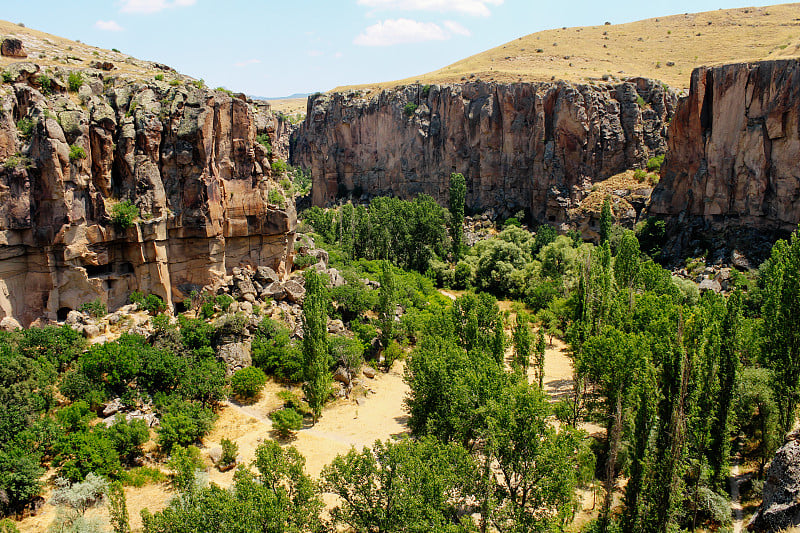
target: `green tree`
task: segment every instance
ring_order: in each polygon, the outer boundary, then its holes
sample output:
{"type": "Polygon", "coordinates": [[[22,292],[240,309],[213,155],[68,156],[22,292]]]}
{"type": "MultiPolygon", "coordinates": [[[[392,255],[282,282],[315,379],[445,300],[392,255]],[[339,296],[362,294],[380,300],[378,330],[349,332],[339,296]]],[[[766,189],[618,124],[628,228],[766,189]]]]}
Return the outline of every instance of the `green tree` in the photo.
{"type": "Polygon", "coordinates": [[[546,345],[544,333],[540,327],[537,337],[535,356],[535,364],[537,373],[539,388],[543,391],[544,379],[546,345]]]}
{"type": "Polygon", "coordinates": [[[256,400],[267,381],[267,377],[261,369],[254,367],[246,367],[235,372],[231,377],[231,386],[233,393],[246,401],[251,401],[256,400]]]}
{"type": "Polygon", "coordinates": [[[450,229],[452,244],[452,253],[454,262],[458,262],[463,244],[463,226],[465,213],[466,184],[464,175],[460,173],[451,173],[450,178],[449,207],[450,215],[450,229]]]}
{"type": "Polygon", "coordinates": [[[125,493],[121,483],[116,482],[109,485],[108,494],[107,492],[110,519],[113,529],[113,533],[130,533],[131,530],[129,521],[129,517],[125,493]]]}
{"type": "Polygon", "coordinates": [[[457,525],[473,494],[476,464],[467,451],[456,443],[445,444],[432,437],[426,437],[418,441],[406,439],[397,442],[377,440],[371,449],[365,447],[360,453],[353,449],[345,455],[339,455],[323,470],[322,479],[325,490],[339,496],[340,502],[331,512],[334,524],[357,532],[436,531],[449,532],[468,531],[467,527],[457,525]]]}
{"type": "Polygon", "coordinates": [[[381,261],[380,280],[378,313],[381,327],[381,344],[386,349],[393,337],[393,330],[395,314],[396,300],[396,289],[394,276],[391,265],[388,261],[381,261]]]}
{"type": "Polygon", "coordinates": [[[611,207],[610,196],[605,197],[601,211],[599,226],[599,241],[601,245],[607,242],[610,236],[613,223],[613,213],[611,207]]]}
{"type": "Polygon", "coordinates": [[[775,397],[779,412],[779,429],[784,432],[789,431],[794,423],[800,388],[800,236],[796,230],[788,243],[780,239],[773,247],[770,259],[760,269],[759,278],[763,299],[762,315],[763,319],[763,354],[765,365],[773,371],[774,381],[775,397]]]}
{"type": "Polygon", "coordinates": [[[303,389],[313,414],[313,423],[318,420],[325,402],[330,394],[332,386],[332,376],[329,370],[329,364],[327,338],[327,317],[328,297],[321,275],[309,269],[305,274],[305,284],[306,294],[303,304],[303,344],[304,382],[303,389]]]}
{"type": "Polygon", "coordinates": [[[526,374],[531,359],[532,343],[528,316],[522,312],[516,314],[516,323],[512,335],[512,340],[514,352],[514,362],[517,367],[521,369],[522,373],[526,374]]]}

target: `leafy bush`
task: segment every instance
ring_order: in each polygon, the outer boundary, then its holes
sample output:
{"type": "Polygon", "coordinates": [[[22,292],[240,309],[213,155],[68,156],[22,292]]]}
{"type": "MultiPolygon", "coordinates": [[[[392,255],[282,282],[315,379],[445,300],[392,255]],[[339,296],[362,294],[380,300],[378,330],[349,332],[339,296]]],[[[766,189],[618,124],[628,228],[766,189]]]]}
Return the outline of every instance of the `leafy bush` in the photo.
{"type": "Polygon", "coordinates": [[[222,469],[229,467],[231,465],[235,464],[238,453],[238,445],[234,442],[226,438],[222,438],[220,443],[222,450],[222,454],[218,466],[222,469]]]}
{"type": "Polygon", "coordinates": [[[216,418],[212,410],[194,402],[182,401],[173,402],[163,410],[158,433],[158,443],[167,454],[176,446],[188,446],[198,441],[210,431],[216,418]]]}
{"type": "Polygon", "coordinates": [[[140,214],[138,207],[133,204],[130,200],[125,200],[112,206],[111,211],[111,220],[114,225],[120,229],[124,230],[132,226],[134,221],[139,218],[140,214]]]}
{"type": "Polygon", "coordinates": [[[147,425],[143,420],[135,419],[127,421],[124,414],[118,414],[115,418],[115,422],[107,429],[107,435],[110,440],[122,459],[129,464],[133,463],[135,459],[141,456],[143,452],[142,447],[149,439],[149,430],[147,425]]]}
{"type": "Polygon", "coordinates": [[[397,341],[392,340],[389,344],[383,353],[384,357],[384,365],[387,369],[391,369],[394,362],[401,357],[403,353],[401,348],[397,341]]]}
{"type": "Polygon", "coordinates": [[[286,205],[286,200],[282,193],[276,188],[274,188],[269,190],[268,195],[268,201],[273,204],[277,205],[280,208],[284,208],[286,205]]]}
{"type": "Polygon", "coordinates": [[[48,95],[52,93],[52,80],[46,75],[40,75],[37,79],[37,81],[40,86],[41,93],[45,95],[48,95]]]}
{"type": "Polygon", "coordinates": [[[273,150],[270,139],[269,135],[267,133],[263,133],[256,136],[256,141],[267,149],[268,158],[272,154],[273,150]]]}
{"type": "Polygon", "coordinates": [[[647,105],[646,102],[642,96],[637,96],[636,103],[637,101],[637,105],[641,108],[643,108],[647,105]]]}
{"type": "Polygon", "coordinates": [[[167,476],[158,468],[143,466],[145,467],[136,467],[126,471],[121,475],[121,479],[124,485],[131,486],[139,488],[149,484],[161,483],[167,480],[167,476]]]}
{"type": "Polygon", "coordinates": [[[82,75],[78,72],[70,72],[68,76],[68,87],[69,91],[74,92],[78,92],[80,88],[83,84],[83,79],[82,75]]]}
{"type": "Polygon", "coordinates": [[[252,342],[251,349],[253,364],[264,371],[274,375],[280,381],[300,381],[302,377],[302,357],[299,347],[291,342],[291,332],[287,329],[266,317],[261,323],[252,342]]]}
{"type": "Polygon", "coordinates": [[[295,257],[293,262],[294,268],[302,270],[316,263],[318,258],[307,254],[300,254],[295,257]]]}
{"type": "Polygon", "coordinates": [[[411,117],[414,113],[418,107],[416,104],[412,103],[407,103],[404,107],[403,109],[404,113],[407,117],[411,117]]]}
{"type": "Polygon", "coordinates": [[[77,145],[71,145],[70,147],[69,158],[71,162],[73,162],[84,159],[88,156],[85,149],[77,145]]]}
{"type": "Polygon", "coordinates": [[[254,367],[248,367],[236,371],[231,378],[231,387],[234,394],[244,400],[252,400],[256,398],[267,381],[267,376],[261,369],[254,367]]]}
{"type": "Polygon", "coordinates": [[[33,130],[34,124],[33,120],[27,117],[22,117],[16,124],[17,129],[22,137],[26,138],[30,136],[33,130]]]}
{"type": "Polygon", "coordinates": [[[182,83],[180,79],[173,79],[169,81],[170,86],[180,86],[182,83]]]}
{"type": "Polygon", "coordinates": [[[112,479],[118,478],[122,471],[122,467],[118,453],[113,444],[102,429],[79,430],[61,437],[54,446],[55,455],[54,464],[59,466],[59,476],[74,482],[83,480],[88,474],[92,473],[112,479]]]}
{"type": "Polygon", "coordinates": [[[164,81],[164,75],[162,74],[156,74],[154,77],[155,80],[160,81],[164,81]]]}
{"type": "Polygon", "coordinates": [[[271,167],[273,174],[281,174],[287,171],[288,167],[285,161],[279,159],[272,162],[271,167]]]}
{"type": "Polygon", "coordinates": [[[14,80],[13,75],[8,71],[3,71],[2,75],[2,79],[4,83],[12,83],[14,80]]]}
{"type": "Polygon", "coordinates": [[[301,429],[303,425],[303,418],[294,408],[286,408],[273,412],[270,416],[273,423],[273,427],[281,437],[286,438],[290,437],[295,431],[301,429]]]}
{"type": "Polygon", "coordinates": [[[647,166],[648,171],[659,171],[663,163],[665,158],[664,154],[657,156],[648,159],[647,166]]]}
{"type": "Polygon", "coordinates": [[[82,304],[78,309],[79,311],[87,313],[93,317],[98,318],[104,317],[107,313],[107,307],[101,300],[97,299],[96,300],[82,304]]]}
{"type": "Polygon", "coordinates": [[[155,316],[162,312],[166,311],[166,305],[159,296],[152,294],[145,296],[140,291],[134,291],[130,296],[131,302],[137,304],[139,310],[146,310],[150,315],[155,316]]]}
{"type": "Polygon", "coordinates": [[[634,178],[640,183],[644,182],[647,178],[648,175],[646,171],[642,169],[636,169],[634,172],[634,178]]]}
{"type": "Polygon", "coordinates": [[[332,336],[328,338],[330,356],[334,364],[338,364],[343,366],[354,373],[359,371],[364,361],[364,346],[359,340],[341,336],[332,336]]]}
{"type": "Polygon", "coordinates": [[[173,471],[170,477],[170,483],[173,489],[183,494],[193,492],[197,487],[197,471],[203,469],[204,467],[199,449],[194,446],[190,445],[186,447],[180,446],[176,446],[172,451],[168,466],[173,471]]]}

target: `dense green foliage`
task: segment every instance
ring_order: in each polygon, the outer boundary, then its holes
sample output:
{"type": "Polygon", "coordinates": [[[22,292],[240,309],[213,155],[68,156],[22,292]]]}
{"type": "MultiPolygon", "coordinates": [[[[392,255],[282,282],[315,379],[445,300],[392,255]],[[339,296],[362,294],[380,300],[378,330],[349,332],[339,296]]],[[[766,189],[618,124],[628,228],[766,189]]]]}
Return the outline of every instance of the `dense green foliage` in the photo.
{"type": "Polygon", "coordinates": [[[267,376],[262,370],[256,367],[246,367],[235,372],[231,378],[231,388],[234,394],[246,401],[251,401],[257,398],[261,390],[267,381],[267,376]]]}
{"type": "Polygon", "coordinates": [[[139,218],[140,214],[138,207],[128,200],[124,200],[112,206],[110,215],[112,224],[119,229],[124,230],[132,226],[134,221],[139,218]]]}

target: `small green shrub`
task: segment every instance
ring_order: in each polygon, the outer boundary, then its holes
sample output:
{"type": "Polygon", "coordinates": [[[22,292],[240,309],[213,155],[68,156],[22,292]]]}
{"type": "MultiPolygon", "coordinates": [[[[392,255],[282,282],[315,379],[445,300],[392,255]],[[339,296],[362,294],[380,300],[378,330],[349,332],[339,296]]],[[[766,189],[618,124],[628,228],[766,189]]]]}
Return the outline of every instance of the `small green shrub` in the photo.
{"type": "Polygon", "coordinates": [[[162,74],[156,74],[154,77],[155,80],[158,81],[164,81],[164,75],[162,74]]]}
{"type": "Polygon", "coordinates": [[[276,396],[284,402],[283,408],[292,409],[304,416],[313,414],[306,401],[303,401],[298,394],[288,390],[282,390],[276,396]]]}
{"type": "Polygon", "coordinates": [[[407,117],[411,117],[414,113],[418,107],[416,104],[412,103],[408,103],[404,106],[403,110],[405,114],[407,117]]]}
{"type": "Polygon", "coordinates": [[[218,464],[219,468],[224,469],[234,464],[235,464],[238,453],[238,445],[234,442],[224,437],[220,442],[222,450],[222,454],[218,464]]]}
{"type": "Polygon", "coordinates": [[[70,162],[73,162],[87,158],[87,153],[83,147],[76,145],[71,145],[70,147],[69,158],[70,162]]]}
{"type": "Polygon", "coordinates": [[[12,75],[9,71],[4,71],[2,74],[2,78],[4,83],[10,83],[14,82],[14,79],[12,75]]]}
{"type": "Polygon", "coordinates": [[[402,350],[400,346],[396,341],[392,340],[384,351],[383,353],[384,357],[384,365],[386,369],[391,369],[394,362],[402,356],[402,350]]]}
{"type": "Polygon", "coordinates": [[[37,81],[40,86],[42,94],[47,95],[52,94],[52,80],[46,75],[42,75],[37,78],[37,81]]]}
{"type": "Polygon", "coordinates": [[[222,312],[226,313],[234,301],[233,297],[227,294],[221,294],[216,296],[215,301],[216,305],[219,306],[222,312]]]}
{"type": "Polygon", "coordinates": [[[145,297],[140,291],[133,291],[129,297],[131,302],[137,305],[139,310],[146,310],[150,315],[154,316],[166,310],[166,305],[161,298],[153,294],[149,294],[145,297]]]}
{"type": "Polygon", "coordinates": [[[637,96],[636,103],[637,101],[637,105],[641,108],[644,108],[646,105],[646,101],[641,96],[637,96]]]}
{"type": "Polygon", "coordinates": [[[275,204],[281,208],[284,208],[286,205],[286,200],[282,193],[278,189],[274,188],[268,192],[268,201],[273,204],[275,204]]]}
{"type": "Polygon", "coordinates": [[[32,119],[25,117],[17,121],[16,125],[17,129],[22,137],[25,138],[29,137],[33,131],[34,123],[32,119]]]}
{"type": "Polygon", "coordinates": [[[122,473],[121,480],[125,486],[131,486],[139,488],[149,484],[163,483],[168,479],[166,475],[157,468],[144,466],[142,467],[136,467],[122,473]]]}
{"type": "Polygon", "coordinates": [[[115,48],[112,48],[111,50],[112,52],[121,53],[119,49],[115,48]]]}
{"type": "Polygon", "coordinates": [[[286,408],[273,412],[270,416],[273,423],[273,427],[280,436],[284,438],[288,438],[296,431],[302,428],[303,422],[303,418],[294,408],[286,408]]]}
{"type": "Polygon", "coordinates": [[[292,182],[287,178],[283,178],[279,182],[281,186],[287,193],[291,193],[292,187],[292,182]]]}
{"type": "Polygon", "coordinates": [[[139,209],[129,200],[125,200],[118,203],[111,208],[111,220],[114,225],[120,229],[124,230],[132,226],[134,221],[140,216],[139,209]]]}
{"type": "Polygon", "coordinates": [[[287,171],[288,167],[285,161],[279,159],[271,163],[271,169],[273,173],[277,174],[281,174],[287,171]]]}
{"type": "Polygon", "coordinates": [[[182,85],[182,83],[180,79],[173,79],[169,81],[170,86],[178,86],[182,85]]]}
{"type": "Polygon", "coordinates": [[[301,270],[306,268],[316,263],[317,262],[317,258],[313,256],[305,254],[300,254],[295,257],[294,262],[294,268],[301,270]]]}
{"type": "Polygon", "coordinates": [[[30,158],[19,153],[15,153],[7,158],[5,162],[2,164],[4,168],[30,168],[32,164],[30,158]]]}
{"type": "Polygon", "coordinates": [[[256,399],[267,380],[267,376],[261,369],[254,367],[248,367],[236,371],[231,378],[231,387],[234,394],[244,400],[252,400],[256,399]]]}
{"type": "Polygon", "coordinates": [[[68,76],[68,88],[70,92],[78,92],[80,88],[83,84],[83,78],[81,74],[77,72],[70,72],[68,76]]]}
{"type": "Polygon", "coordinates": [[[640,183],[644,182],[648,175],[646,171],[642,169],[636,169],[634,172],[634,178],[640,183]]]}
{"type": "Polygon", "coordinates": [[[652,171],[659,171],[663,163],[665,158],[664,154],[648,159],[647,165],[647,170],[652,171]]]}
{"type": "Polygon", "coordinates": [[[514,217],[509,217],[511,218],[506,219],[503,225],[504,228],[513,226],[516,227],[521,227],[521,223],[518,218],[514,217]]]}
{"type": "Polygon", "coordinates": [[[427,84],[422,87],[421,94],[423,98],[427,98],[429,94],[431,87],[431,85],[427,84]]]}
{"type": "Polygon", "coordinates": [[[256,141],[267,149],[268,156],[272,155],[272,149],[270,137],[267,133],[257,135],[256,141]]]}
{"type": "Polygon", "coordinates": [[[233,96],[233,92],[221,86],[214,89],[216,91],[222,92],[227,95],[229,96],[233,96]]]}
{"type": "Polygon", "coordinates": [[[98,318],[104,317],[107,313],[107,307],[101,300],[97,299],[96,300],[82,304],[78,309],[79,311],[87,313],[93,317],[98,318]]]}

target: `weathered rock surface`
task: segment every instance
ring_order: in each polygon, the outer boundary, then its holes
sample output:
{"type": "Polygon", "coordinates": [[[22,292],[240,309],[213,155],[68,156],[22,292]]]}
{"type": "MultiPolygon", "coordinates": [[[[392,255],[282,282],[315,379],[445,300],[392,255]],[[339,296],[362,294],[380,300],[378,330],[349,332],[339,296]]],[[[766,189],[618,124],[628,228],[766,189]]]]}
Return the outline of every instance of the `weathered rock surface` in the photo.
{"type": "Polygon", "coordinates": [[[766,481],[763,491],[763,502],[747,526],[749,531],[782,531],[800,525],[800,443],[794,438],[778,450],[766,473],[766,481]]]}
{"type": "MultiPolygon", "coordinates": [[[[0,317],[12,316],[25,326],[39,318],[61,320],[82,304],[99,298],[112,312],[124,304],[133,290],[157,294],[170,305],[207,286],[219,286],[234,265],[266,266],[282,274],[293,246],[296,217],[293,205],[282,211],[268,204],[268,191],[275,186],[266,149],[256,141],[257,134],[274,134],[278,119],[265,106],[188,84],[175,86],[162,82],[130,82],[96,71],[84,72],[84,84],[75,99],[64,96],[54,81],[53,94],[45,96],[37,89],[37,65],[18,62],[7,69],[15,83],[4,85],[0,97],[0,317]],[[111,217],[115,203],[129,199],[139,209],[140,217],[126,230],[113,225],[111,217]],[[30,132],[18,130],[16,124],[23,118],[30,120],[30,132]]],[[[52,79],[66,78],[66,72],[53,72],[52,79]]]]}
{"type": "MultiPolygon", "coordinates": [[[[796,228],[800,217],[800,63],[796,59],[697,68],[692,74],[690,92],[679,104],[669,130],[669,149],[661,174],[661,178],[652,195],[649,213],[667,219],[671,230],[671,247],[677,256],[679,250],[695,248],[698,237],[714,234],[716,242],[729,247],[724,254],[759,251],[754,245],[785,234],[796,228]]],[[[769,250],[769,246],[761,246],[761,255],[769,250]]]]}
{"type": "Polygon", "coordinates": [[[674,113],[677,97],[655,81],[638,78],[617,84],[577,85],[563,82],[505,84],[476,82],[426,87],[415,85],[384,91],[369,99],[354,91],[309,97],[307,117],[293,141],[292,162],[312,172],[314,205],[325,205],[343,191],[361,191],[368,196],[387,194],[408,198],[425,192],[444,204],[448,195],[450,173],[462,172],[467,179],[467,206],[478,209],[494,207],[509,216],[524,208],[538,221],[564,222],[569,208],[576,206],[590,184],[631,168],[644,166],[648,158],[666,151],[665,126],[674,113]]]}
{"type": "Polygon", "coordinates": [[[19,58],[27,58],[28,56],[22,41],[20,39],[12,38],[5,38],[0,46],[0,55],[8,57],[19,58]]]}

